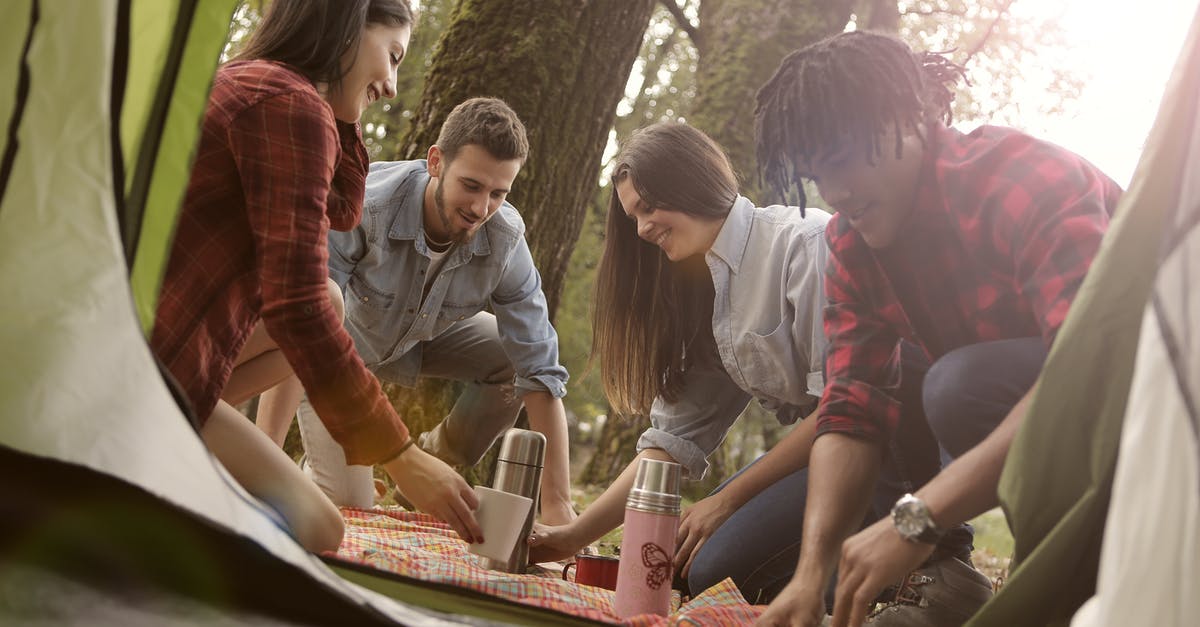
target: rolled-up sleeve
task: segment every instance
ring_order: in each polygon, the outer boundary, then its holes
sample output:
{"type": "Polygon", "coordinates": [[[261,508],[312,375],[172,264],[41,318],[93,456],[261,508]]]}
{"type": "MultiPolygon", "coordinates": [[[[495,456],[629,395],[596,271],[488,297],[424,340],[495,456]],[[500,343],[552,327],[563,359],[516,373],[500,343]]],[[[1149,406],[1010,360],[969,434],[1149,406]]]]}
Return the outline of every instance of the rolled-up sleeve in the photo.
{"type": "Polygon", "coordinates": [[[556,398],[565,397],[568,372],[560,363],[557,333],[549,320],[547,301],[541,287],[541,281],[525,239],[519,236],[516,244],[510,254],[499,282],[491,297],[491,302],[496,316],[501,343],[516,372],[515,385],[519,392],[547,391],[556,398]]]}
{"type": "Polygon", "coordinates": [[[683,466],[689,479],[698,480],[704,477],[709,467],[707,458],[720,444],[733,424],[749,403],[751,395],[738,387],[718,365],[713,364],[694,367],[687,372],[680,397],[674,403],[667,403],[660,398],[655,400],[651,410],[651,427],[640,436],[637,445],[638,451],[650,448],[662,449],[683,466]]]}

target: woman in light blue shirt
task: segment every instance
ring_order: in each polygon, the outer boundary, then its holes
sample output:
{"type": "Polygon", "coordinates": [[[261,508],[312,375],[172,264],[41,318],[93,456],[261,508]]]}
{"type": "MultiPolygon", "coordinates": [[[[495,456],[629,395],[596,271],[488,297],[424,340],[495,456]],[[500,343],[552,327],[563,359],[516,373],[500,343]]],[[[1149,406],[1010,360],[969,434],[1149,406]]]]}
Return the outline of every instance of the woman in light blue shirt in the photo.
{"type": "MultiPolygon", "coordinates": [[[[789,424],[812,413],[823,389],[823,275],[827,257],[824,234],[829,215],[821,210],[776,206],[760,208],[738,194],[735,175],[725,153],[705,134],[682,123],[660,123],[641,130],[626,141],[616,159],[604,250],[596,288],[593,348],[599,357],[605,389],[616,415],[650,417],[651,427],[638,439],[638,456],[595,503],[570,525],[537,528],[531,540],[535,560],[566,558],[620,524],[639,458],[661,459],[681,463],[688,478],[701,479],[708,470],[707,460],[752,398],[789,424]]],[[[726,577],[733,577],[750,602],[760,602],[789,580],[797,560],[805,495],[807,456],[813,440],[815,420],[804,420],[768,453],[683,514],[674,566],[695,594],[726,577]]]]}

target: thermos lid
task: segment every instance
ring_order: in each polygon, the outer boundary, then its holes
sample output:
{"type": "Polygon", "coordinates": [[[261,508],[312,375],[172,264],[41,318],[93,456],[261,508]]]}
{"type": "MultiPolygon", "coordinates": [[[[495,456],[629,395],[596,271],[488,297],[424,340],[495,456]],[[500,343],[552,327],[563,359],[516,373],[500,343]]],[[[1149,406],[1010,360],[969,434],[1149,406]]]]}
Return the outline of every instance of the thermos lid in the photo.
{"type": "Polygon", "coordinates": [[[652,459],[644,458],[639,461],[633,486],[627,500],[627,506],[632,508],[663,513],[678,513],[680,504],[679,490],[681,477],[681,466],[676,463],[652,459]]]}
{"type": "Polygon", "coordinates": [[[543,467],[546,444],[546,437],[541,433],[534,431],[510,427],[504,435],[500,451],[498,456],[498,460],[539,467],[543,467]]]}

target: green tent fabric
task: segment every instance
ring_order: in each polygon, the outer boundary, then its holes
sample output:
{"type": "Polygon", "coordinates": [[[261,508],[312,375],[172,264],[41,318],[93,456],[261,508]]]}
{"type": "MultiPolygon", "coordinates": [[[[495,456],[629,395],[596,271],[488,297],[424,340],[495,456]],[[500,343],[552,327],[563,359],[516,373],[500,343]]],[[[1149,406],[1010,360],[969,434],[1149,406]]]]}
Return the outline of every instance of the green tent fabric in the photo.
{"type": "Polygon", "coordinates": [[[0,613],[0,624],[88,624],[95,614],[25,614],[38,598],[12,605],[27,578],[39,581],[39,594],[68,596],[83,609],[100,597],[113,602],[100,616],[129,618],[127,624],[270,624],[443,625],[506,623],[557,625],[588,623],[563,615],[443,586],[326,563],[301,549],[269,508],[248,495],[208,453],[160,371],[146,339],[207,96],[237,0],[9,0],[0,33],[0,247],[0,356],[0,501],[0,613]],[[11,572],[32,573],[15,581],[11,572]]]}
{"type": "Polygon", "coordinates": [[[132,270],[130,279],[140,321],[147,336],[153,323],[158,294],[180,204],[186,188],[200,128],[198,123],[206,106],[209,87],[229,31],[230,22],[237,0],[186,0],[172,3],[159,0],[138,0],[131,3],[129,19],[129,57],[120,129],[125,168],[126,218],[123,235],[132,270]]]}
{"type": "Polygon", "coordinates": [[[973,627],[1025,625],[1065,625],[1095,590],[1097,569],[1122,428],[1144,314],[1158,268],[1165,221],[1179,202],[1182,173],[1198,118],[1197,85],[1200,74],[1200,20],[1195,20],[1132,182],[1121,203],[1111,228],[1048,358],[1026,420],[1014,442],[1001,479],[1000,496],[1015,541],[1013,569],[1002,590],[967,624],[973,627]]]}

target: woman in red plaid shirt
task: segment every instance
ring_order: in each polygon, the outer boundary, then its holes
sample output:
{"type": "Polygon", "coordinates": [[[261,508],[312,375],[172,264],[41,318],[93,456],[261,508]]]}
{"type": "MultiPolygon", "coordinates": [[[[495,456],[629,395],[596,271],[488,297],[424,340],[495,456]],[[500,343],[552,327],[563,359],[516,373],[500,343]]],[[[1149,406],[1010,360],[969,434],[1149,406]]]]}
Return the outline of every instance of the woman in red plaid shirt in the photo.
{"type": "Polygon", "coordinates": [[[825,609],[822,593],[836,566],[838,573],[833,625],[860,624],[881,589],[898,586],[872,625],[959,625],[990,597],[989,581],[969,567],[961,523],[996,505],[999,474],[1046,355],[1098,249],[1121,191],[1108,177],[1075,154],[1011,129],[986,125],[966,134],[949,127],[950,102],[963,69],[938,53],[916,53],[893,36],[850,31],[790,54],[759,94],[756,114],[759,160],[768,180],[780,191],[806,179],[837,212],[827,228],[830,256],[825,282],[826,380],[811,453],[806,515],[796,576],[762,617],[762,624],[819,625],[825,609]],[[879,490],[880,467],[903,466],[904,495],[889,510],[868,503],[879,490]],[[865,523],[883,518],[843,542],[865,523]],[[943,471],[940,457],[955,458],[943,471]]]}
{"type": "Polygon", "coordinates": [[[357,123],[364,109],[377,99],[395,97],[396,72],[411,39],[412,11],[406,0],[275,0],[242,54],[217,72],[165,279],[150,344],[184,390],[200,422],[200,435],[222,464],[250,492],[279,512],[301,544],[313,551],[336,549],[343,531],[340,513],[281,450],[233,407],[295,373],[331,434],[342,444],[350,463],[383,465],[411,503],[445,520],[468,541],[483,536],[472,512],[478,504],[468,484],[446,464],[413,446],[408,431],[355,351],[341,320],[341,295],[328,277],[326,237],[329,229],[350,230],[360,221],[368,161],[357,123]]]}

